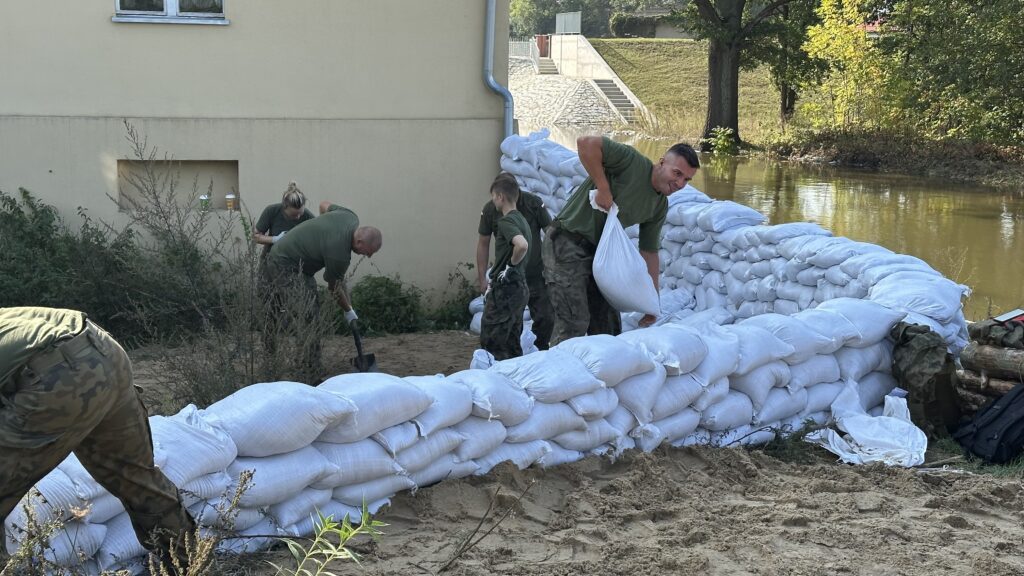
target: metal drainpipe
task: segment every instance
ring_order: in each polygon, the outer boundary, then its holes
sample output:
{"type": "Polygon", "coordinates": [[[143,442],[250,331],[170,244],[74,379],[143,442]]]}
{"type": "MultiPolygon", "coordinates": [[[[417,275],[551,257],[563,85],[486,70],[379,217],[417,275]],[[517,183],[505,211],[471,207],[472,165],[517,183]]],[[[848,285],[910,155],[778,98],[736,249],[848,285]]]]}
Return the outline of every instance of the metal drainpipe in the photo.
{"type": "Polygon", "coordinates": [[[487,0],[485,31],[484,62],[483,74],[485,82],[490,89],[504,98],[504,138],[513,135],[513,124],[514,112],[513,97],[508,89],[497,82],[493,75],[494,45],[495,34],[496,0],[487,0]]]}

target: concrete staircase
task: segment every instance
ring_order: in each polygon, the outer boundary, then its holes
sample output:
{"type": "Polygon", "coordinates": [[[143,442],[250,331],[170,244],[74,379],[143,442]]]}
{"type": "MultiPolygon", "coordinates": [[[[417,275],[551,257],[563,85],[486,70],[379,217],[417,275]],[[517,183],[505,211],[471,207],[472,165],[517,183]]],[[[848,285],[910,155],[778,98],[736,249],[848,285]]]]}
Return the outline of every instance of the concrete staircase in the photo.
{"type": "Polygon", "coordinates": [[[538,61],[538,74],[559,74],[558,68],[551,58],[547,57],[540,57],[538,61]]]}
{"type": "Polygon", "coordinates": [[[594,82],[627,123],[633,124],[637,117],[636,110],[634,106],[627,96],[622,92],[613,80],[609,79],[593,79],[594,82]]]}

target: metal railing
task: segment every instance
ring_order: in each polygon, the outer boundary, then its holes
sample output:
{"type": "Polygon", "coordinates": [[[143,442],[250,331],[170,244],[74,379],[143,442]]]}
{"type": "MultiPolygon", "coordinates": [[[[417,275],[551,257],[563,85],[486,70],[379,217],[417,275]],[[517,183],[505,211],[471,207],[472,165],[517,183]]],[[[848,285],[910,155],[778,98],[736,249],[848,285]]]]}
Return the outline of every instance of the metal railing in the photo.
{"type": "Polygon", "coordinates": [[[509,40],[509,58],[531,58],[531,46],[534,50],[536,44],[535,40],[531,38],[518,38],[509,40]]]}

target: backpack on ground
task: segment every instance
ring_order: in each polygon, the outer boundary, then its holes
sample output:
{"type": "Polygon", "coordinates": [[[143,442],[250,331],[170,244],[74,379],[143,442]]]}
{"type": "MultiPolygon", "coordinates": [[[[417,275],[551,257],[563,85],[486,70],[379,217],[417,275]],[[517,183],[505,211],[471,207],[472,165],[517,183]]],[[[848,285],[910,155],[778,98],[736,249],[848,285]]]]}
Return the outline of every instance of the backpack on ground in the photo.
{"type": "Polygon", "coordinates": [[[961,445],[966,453],[975,455],[989,463],[1000,464],[1015,459],[1024,449],[1024,384],[1019,384],[1009,392],[982,407],[971,422],[961,427],[953,436],[961,445]]]}

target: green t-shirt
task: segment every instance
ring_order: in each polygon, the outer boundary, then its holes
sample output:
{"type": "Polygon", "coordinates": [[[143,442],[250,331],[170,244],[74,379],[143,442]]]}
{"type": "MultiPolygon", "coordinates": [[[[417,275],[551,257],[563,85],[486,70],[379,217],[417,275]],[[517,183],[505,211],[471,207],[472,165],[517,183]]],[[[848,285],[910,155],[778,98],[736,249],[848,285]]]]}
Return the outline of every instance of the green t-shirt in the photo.
{"type": "Polygon", "coordinates": [[[79,334],[85,328],[86,316],[83,312],[71,310],[36,307],[10,307],[0,309],[0,388],[4,387],[8,381],[31,357],[37,351],[43,349],[62,338],[79,334]]]}
{"type": "Polygon", "coordinates": [[[298,271],[311,276],[321,269],[325,270],[324,279],[329,282],[343,280],[351,259],[353,234],[359,225],[358,216],[349,209],[341,208],[321,215],[297,226],[274,245],[269,255],[268,264],[282,271],[298,271]]]}
{"type": "MultiPolygon", "coordinates": [[[[605,174],[610,186],[612,196],[619,209],[618,217],[624,228],[640,223],[639,246],[641,251],[656,252],[660,249],[660,235],[668,210],[668,200],[651,186],[653,163],[630,146],[617,143],[605,137],[602,144],[602,162],[605,174]]],[[[607,216],[604,212],[594,209],[590,204],[589,191],[595,188],[593,180],[589,178],[576,188],[556,218],[564,229],[582,235],[596,245],[600,238],[607,216]]]]}
{"type": "MultiPolygon", "coordinates": [[[[314,216],[308,209],[304,209],[298,220],[292,220],[287,218],[284,213],[283,206],[279,203],[267,206],[263,211],[255,226],[255,231],[271,236],[275,236],[283,232],[289,232],[296,226],[301,223],[314,218],[314,216]]],[[[265,245],[263,251],[264,256],[270,251],[271,245],[265,245]]]]}
{"type": "MultiPolygon", "coordinates": [[[[515,209],[523,216],[530,230],[530,234],[526,236],[531,248],[526,264],[525,273],[527,278],[535,279],[541,277],[543,269],[540,246],[541,246],[541,231],[551,224],[551,217],[543,202],[538,196],[525,192],[521,192],[515,209]]],[[[481,213],[478,230],[480,235],[489,236],[496,233],[499,220],[504,216],[497,210],[492,202],[487,202],[481,213]]]]}
{"type": "MultiPolygon", "coordinates": [[[[495,263],[491,270],[490,278],[492,282],[496,281],[499,274],[505,269],[506,265],[511,265],[513,250],[512,239],[521,234],[529,243],[531,235],[530,229],[523,215],[514,210],[498,220],[495,235],[496,240],[495,249],[495,263]]],[[[536,247],[531,242],[527,254],[517,266],[522,267],[530,258],[536,247]]]]}

